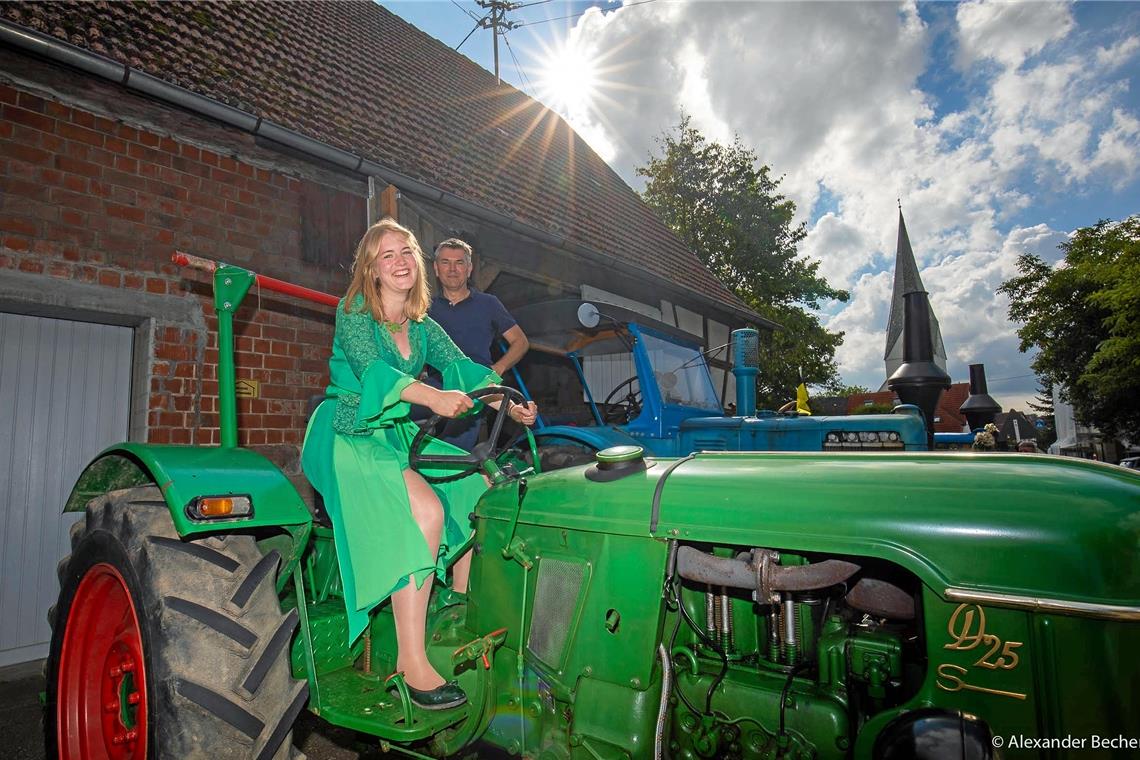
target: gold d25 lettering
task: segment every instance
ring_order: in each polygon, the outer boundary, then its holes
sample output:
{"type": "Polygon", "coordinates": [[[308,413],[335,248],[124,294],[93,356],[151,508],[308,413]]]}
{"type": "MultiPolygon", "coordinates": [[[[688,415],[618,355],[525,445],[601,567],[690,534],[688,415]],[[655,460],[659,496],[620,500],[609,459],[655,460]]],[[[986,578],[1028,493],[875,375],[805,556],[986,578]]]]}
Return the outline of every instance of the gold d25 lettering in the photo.
{"type": "Polygon", "coordinates": [[[978,604],[959,604],[951,617],[947,629],[950,642],[944,645],[945,649],[959,651],[981,649],[982,654],[972,665],[992,670],[997,669],[1013,670],[1019,663],[1019,655],[1013,650],[1022,646],[1024,642],[1004,641],[999,637],[986,632],[986,622],[984,610],[978,604]]]}

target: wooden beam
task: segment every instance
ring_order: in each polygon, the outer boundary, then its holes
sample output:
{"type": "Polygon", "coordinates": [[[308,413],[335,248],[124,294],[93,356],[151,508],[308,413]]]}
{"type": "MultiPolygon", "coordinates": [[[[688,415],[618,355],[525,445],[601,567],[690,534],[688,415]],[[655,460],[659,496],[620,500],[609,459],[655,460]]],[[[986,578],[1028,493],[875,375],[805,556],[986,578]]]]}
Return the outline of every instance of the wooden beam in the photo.
{"type": "Polygon", "coordinates": [[[502,266],[488,261],[484,258],[480,257],[476,269],[474,278],[476,287],[480,290],[486,292],[494,281],[502,271],[502,266]]]}

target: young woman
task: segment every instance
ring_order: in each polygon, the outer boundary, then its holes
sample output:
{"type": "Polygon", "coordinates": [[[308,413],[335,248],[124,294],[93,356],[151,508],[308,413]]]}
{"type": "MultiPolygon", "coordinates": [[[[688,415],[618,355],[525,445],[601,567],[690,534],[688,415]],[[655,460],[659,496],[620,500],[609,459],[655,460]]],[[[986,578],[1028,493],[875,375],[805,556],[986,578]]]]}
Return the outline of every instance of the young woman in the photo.
{"type": "MultiPolygon", "coordinates": [[[[467,359],[440,327],[425,314],[431,301],[422,252],[412,232],[387,218],[369,228],[357,247],[351,283],[337,310],[327,397],[311,418],[302,452],[303,469],[321,495],[332,519],[347,608],[350,640],[355,640],[366,628],[370,610],[390,596],[397,629],[398,670],[403,672],[413,701],[425,709],[444,709],[462,704],[466,697],[456,682],[447,682],[428,661],[425,646],[426,613],[434,575],[443,580],[443,569],[472,530],[467,517],[488,484],[479,474],[434,487],[408,468],[408,448],[418,428],[407,418],[412,402],[451,419],[473,408],[467,392],[499,381],[498,374],[467,359]],[[426,362],[443,374],[444,391],[415,380],[426,362]]],[[[453,566],[453,587],[466,592],[470,555],[458,559],[453,566]]],[[[538,409],[532,404],[510,408],[512,420],[533,425],[538,409]]],[[[442,442],[432,440],[427,451],[438,453],[465,453],[442,442]]]]}

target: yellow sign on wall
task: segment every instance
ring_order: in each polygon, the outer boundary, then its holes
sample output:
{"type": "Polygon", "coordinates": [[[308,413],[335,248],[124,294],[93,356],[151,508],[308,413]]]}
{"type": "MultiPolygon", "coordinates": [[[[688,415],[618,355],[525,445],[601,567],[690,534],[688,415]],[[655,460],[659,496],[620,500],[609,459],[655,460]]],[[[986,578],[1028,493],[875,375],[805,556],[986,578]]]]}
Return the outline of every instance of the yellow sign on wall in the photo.
{"type": "Polygon", "coordinates": [[[258,380],[250,379],[236,379],[236,398],[259,398],[260,394],[260,384],[258,380]]]}

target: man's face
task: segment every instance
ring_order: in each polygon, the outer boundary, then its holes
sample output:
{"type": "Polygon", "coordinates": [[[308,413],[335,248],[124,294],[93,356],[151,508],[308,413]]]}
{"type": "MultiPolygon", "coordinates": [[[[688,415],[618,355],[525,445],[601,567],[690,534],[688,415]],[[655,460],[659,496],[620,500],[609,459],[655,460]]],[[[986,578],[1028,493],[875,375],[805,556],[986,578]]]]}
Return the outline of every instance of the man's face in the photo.
{"type": "Polygon", "coordinates": [[[462,249],[450,248],[441,248],[436,256],[434,264],[435,273],[444,287],[451,290],[458,290],[466,284],[471,271],[471,266],[467,263],[462,249]]]}

